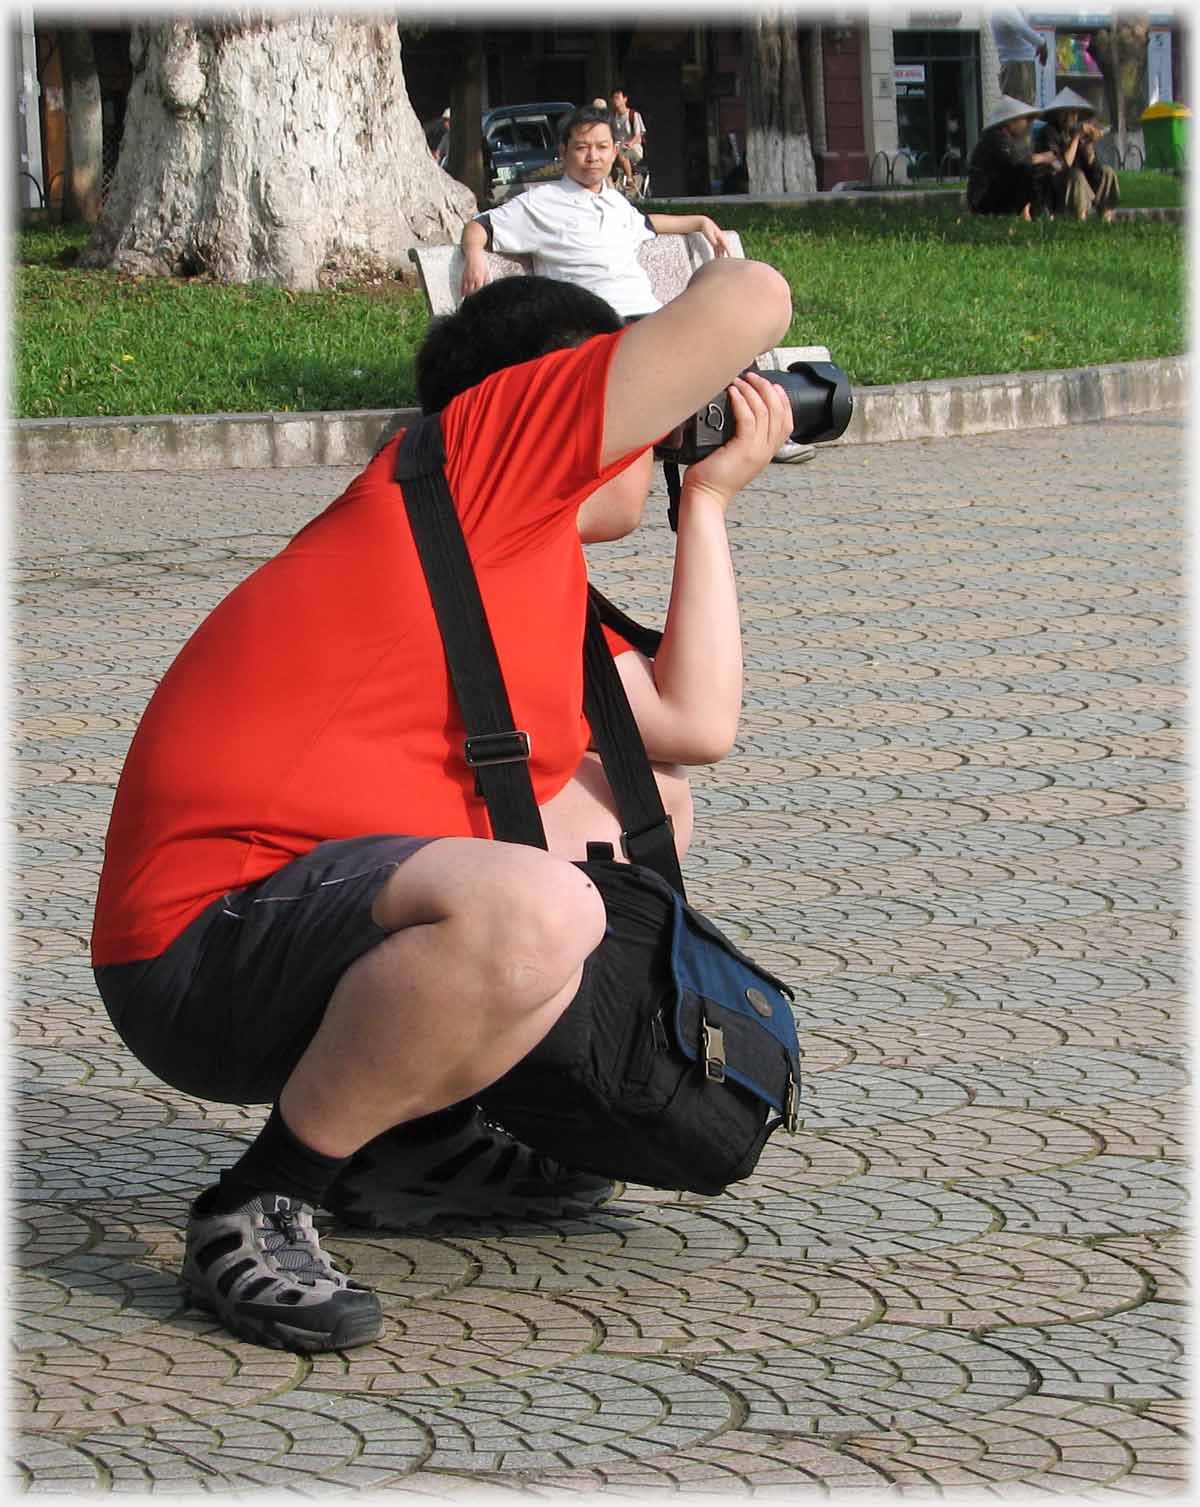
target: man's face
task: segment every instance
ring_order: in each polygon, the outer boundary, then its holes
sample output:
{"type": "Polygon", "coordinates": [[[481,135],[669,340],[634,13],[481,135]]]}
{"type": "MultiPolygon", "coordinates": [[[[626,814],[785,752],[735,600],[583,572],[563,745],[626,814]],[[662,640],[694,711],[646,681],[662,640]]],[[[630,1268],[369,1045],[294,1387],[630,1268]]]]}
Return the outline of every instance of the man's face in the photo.
{"type": "Polygon", "coordinates": [[[1014,138],[1020,138],[1028,135],[1030,129],[1031,121],[1026,117],[1017,119],[1007,123],[1007,130],[1014,138]]]}
{"type": "Polygon", "coordinates": [[[607,124],[598,123],[573,130],[564,150],[564,159],[567,176],[581,185],[597,192],[609,177],[614,163],[616,150],[611,130],[607,124]]]}
{"type": "Polygon", "coordinates": [[[618,90],[613,93],[612,99],[614,110],[620,113],[625,113],[627,106],[627,97],[623,91],[618,90]]]}

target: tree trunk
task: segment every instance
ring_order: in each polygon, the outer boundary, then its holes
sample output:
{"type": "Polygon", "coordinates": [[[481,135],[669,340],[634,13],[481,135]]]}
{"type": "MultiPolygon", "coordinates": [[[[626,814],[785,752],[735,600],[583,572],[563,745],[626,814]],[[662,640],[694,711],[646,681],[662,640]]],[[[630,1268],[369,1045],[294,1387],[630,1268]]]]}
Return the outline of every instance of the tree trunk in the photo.
{"type": "Polygon", "coordinates": [[[749,26],[750,76],[747,103],[747,163],[751,193],[816,192],[817,182],[809,132],[803,72],[795,17],[775,6],[761,9],[749,26]]]}
{"type": "Polygon", "coordinates": [[[163,276],[205,273],[225,282],[265,281],[295,289],[316,289],[324,279],[405,269],[410,246],[455,240],[474,208],[471,194],[434,164],[407,94],[395,21],[353,19],[340,13],[267,15],[242,12],[200,22],[182,20],[134,26],[131,47],[133,74],[121,154],[100,222],[79,263],[163,276]]]}
{"type": "Polygon", "coordinates": [[[94,224],[100,218],[103,168],[103,127],[101,93],[90,34],[86,29],[66,27],[60,33],[67,141],[67,155],[62,214],[64,220],[94,224]]]}
{"type": "Polygon", "coordinates": [[[1145,102],[1146,75],[1148,67],[1149,15],[1145,13],[1114,14],[1112,25],[1098,31],[1093,38],[1092,49],[1104,72],[1105,89],[1111,122],[1118,141],[1121,159],[1126,155],[1130,111],[1134,111],[1133,128],[1138,129],[1141,110],[1145,102]]]}
{"type": "Polygon", "coordinates": [[[467,187],[479,202],[483,200],[486,190],[481,131],[483,61],[483,37],[480,28],[471,28],[463,38],[462,53],[451,89],[451,126],[447,170],[453,178],[467,187]]]}

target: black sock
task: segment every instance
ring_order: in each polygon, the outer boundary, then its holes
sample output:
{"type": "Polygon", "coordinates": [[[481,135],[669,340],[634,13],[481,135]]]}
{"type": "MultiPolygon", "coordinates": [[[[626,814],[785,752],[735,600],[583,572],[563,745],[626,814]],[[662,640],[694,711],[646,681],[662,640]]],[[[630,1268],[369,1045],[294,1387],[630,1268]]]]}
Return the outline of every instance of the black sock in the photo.
{"type": "Polygon", "coordinates": [[[349,1159],[326,1156],[301,1142],[286,1125],[275,1104],[264,1127],[236,1164],[221,1174],[219,1185],[205,1196],[202,1214],[224,1211],[238,1207],[260,1193],[282,1194],[313,1206],[321,1205],[328,1188],[349,1159]]]}
{"type": "Polygon", "coordinates": [[[414,1146],[424,1146],[448,1139],[466,1129],[478,1116],[478,1107],[474,1101],[464,1101],[437,1112],[409,1121],[395,1127],[385,1133],[389,1144],[394,1146],[398,1142],[414,1146]]]}

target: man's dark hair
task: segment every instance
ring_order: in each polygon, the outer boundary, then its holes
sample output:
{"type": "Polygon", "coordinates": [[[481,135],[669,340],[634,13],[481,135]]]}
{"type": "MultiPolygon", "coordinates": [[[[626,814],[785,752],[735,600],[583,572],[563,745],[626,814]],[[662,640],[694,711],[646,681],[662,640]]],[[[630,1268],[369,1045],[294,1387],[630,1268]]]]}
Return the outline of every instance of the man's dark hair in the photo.
{"type": "Polygon", "coordinates": [[[532,360],[554,350],[581,345],[594,335],[617,332],[625,322],[607,302],[585,289],[562,281],[533,275],[505,277],[488,284],[464,300],[456,313],[433,320],[416,356],[416,379],[419,402],[424,413],[440,412],[456,395],[474,386],[498,370],[532,360]]]}
{"type": "Polygon", "coordinates": [[[598,125],[606,125],[615,138],[613,115],[610,111],[600,109],[594,106],[584,106],[573,111],[561,121],[559,131],[560,140],[564,145],[569,144],[571,136],[574,131],[598,125]]]}
{"type": "Polygon", "coordinates": [[[619,93],[624,95],[628,100],[628,91],[623,84],[619,83],[612,86],[610,93],[610,97],[614,96],[619,93]]]}

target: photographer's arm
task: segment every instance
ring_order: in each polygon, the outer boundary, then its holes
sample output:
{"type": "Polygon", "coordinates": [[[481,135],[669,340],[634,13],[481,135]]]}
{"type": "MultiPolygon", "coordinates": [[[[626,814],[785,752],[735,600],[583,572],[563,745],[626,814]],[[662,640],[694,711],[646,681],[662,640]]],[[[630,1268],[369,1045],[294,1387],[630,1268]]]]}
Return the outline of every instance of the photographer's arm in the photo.
{"type": "Polygon", "coordinates": [[[671,596],[662,642],[654,663],[635,653],[621,654],[616,662],[651,760],[683,765],[714,763],[727,755],[736,737],[742,694],[742,653],[736,587],[725,522],[726,510],[737,492],[766,466],[791,429],[791,407],[781,389],[756,376],[737,382],[730,391],[737,427],[734,439],[702,462],[688,469],[683,484],[671,596]]]}
{"type": "Polygon", "coordinates": [[[791,320],[791,292],[785,279],[766,263],[723,257],[707,263],[697,271],[682,294],[623,333],[613,355],[606,391],[601,467],[655,442],[727,385],[761,353],[779,343],[791,320]]]}

